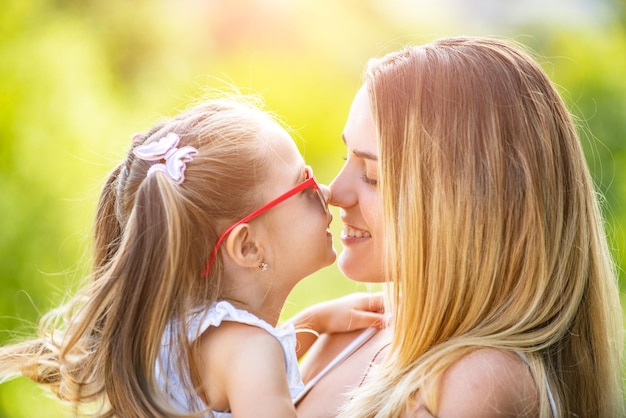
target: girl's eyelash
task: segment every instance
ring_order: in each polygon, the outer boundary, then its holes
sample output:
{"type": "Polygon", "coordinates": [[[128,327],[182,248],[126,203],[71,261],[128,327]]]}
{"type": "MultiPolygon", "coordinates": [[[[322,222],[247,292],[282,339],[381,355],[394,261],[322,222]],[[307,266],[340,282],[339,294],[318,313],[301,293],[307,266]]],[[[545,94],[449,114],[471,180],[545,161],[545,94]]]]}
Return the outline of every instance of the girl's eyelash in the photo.
{"type": "Polygon", "coordinates": [[[363,181],[367,184],[372,186],[376,186],[378,182],[376,179],[369,178],[366,174],[363,174],[361,177],[362,181],[363,181]]]}

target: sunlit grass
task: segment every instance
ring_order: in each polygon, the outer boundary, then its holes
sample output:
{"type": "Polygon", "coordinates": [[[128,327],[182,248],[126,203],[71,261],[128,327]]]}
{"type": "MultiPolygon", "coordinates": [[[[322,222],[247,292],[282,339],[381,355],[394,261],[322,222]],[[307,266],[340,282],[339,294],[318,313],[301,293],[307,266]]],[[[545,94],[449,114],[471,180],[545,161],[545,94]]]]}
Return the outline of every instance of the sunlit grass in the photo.
{"type": "Polygon", "coordinates": [[[19,378],[3,384],[2,390],[0,392],[0,418],[31,418],[38,417],[55,418],[68,417],[72,416],[70,407],[63,404],[40,386],[24,378],[19,378]]]}

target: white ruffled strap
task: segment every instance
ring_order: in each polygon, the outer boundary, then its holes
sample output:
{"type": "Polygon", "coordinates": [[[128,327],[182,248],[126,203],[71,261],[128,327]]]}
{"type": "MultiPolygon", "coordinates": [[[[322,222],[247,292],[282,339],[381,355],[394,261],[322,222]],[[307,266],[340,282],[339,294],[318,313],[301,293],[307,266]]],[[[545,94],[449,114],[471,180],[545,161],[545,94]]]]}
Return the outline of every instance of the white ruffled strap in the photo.
{"type": "Polygon", "coordinates": [[[147,176],[157,171],[161,171],[167,175],[179,185],[184,181],[184,174],[187,162],[192,161],[194,156],[199,154],[198,150],[192,146],[185,146],[180,148],[176,148],[180,140],[179,136],[175,133],[170,133],[159,140],[137,146],[133,151],[134,155],[143,160],[152,161],[165,160],[165,163],[160,163],[152,165],[148,171],[147,176]]]}

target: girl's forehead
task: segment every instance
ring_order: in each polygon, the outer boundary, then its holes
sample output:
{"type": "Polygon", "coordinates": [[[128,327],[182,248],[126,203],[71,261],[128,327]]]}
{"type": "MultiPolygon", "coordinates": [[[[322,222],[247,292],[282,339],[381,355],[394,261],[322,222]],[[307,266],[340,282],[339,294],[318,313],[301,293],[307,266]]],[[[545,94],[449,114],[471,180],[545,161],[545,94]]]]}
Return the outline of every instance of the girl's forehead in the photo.
{"type": "Polygon", "coordinates": [[[294,173],[288,177],[304,177],[305,165],[304,159],[294,141],[287,131],[277,124],[263,131],[262,139],[265,143],[264,148],[266,151],[265,156],[268,160],[270,169],[294,173]]]}

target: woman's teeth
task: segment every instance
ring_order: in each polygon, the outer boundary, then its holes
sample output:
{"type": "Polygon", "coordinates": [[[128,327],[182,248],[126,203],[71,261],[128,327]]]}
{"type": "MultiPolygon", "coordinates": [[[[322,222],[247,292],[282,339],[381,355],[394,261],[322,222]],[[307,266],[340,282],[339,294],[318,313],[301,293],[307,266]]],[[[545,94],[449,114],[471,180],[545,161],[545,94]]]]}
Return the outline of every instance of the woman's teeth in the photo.
{"type": "Polygon", "coordinates": [[[347,226],[344,226],[343,231],[343,232],[346,237],[363,238],[367,238],[371,237],[371,234],[367,231],[358,230],[351,228],[347,226]]]}

